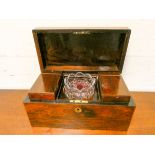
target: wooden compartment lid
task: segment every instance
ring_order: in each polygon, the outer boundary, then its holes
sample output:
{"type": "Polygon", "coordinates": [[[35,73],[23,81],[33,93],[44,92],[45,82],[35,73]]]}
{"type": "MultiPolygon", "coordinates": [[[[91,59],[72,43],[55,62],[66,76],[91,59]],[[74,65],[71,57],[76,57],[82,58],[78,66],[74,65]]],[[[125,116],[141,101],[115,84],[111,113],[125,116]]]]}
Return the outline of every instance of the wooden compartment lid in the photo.
{"type": "Polygon", "coordinates": [[[127,28],[108,28],[86,29],[59,29],[42,28],[38,29],[34,29],[33,32],[34,39],[37,51],[39,61],[41,70],[41,72],[64,71],[99,71],[103,72],[108,71],[121,73],[123,66],[127,48],[131,30],[127,28]]]}

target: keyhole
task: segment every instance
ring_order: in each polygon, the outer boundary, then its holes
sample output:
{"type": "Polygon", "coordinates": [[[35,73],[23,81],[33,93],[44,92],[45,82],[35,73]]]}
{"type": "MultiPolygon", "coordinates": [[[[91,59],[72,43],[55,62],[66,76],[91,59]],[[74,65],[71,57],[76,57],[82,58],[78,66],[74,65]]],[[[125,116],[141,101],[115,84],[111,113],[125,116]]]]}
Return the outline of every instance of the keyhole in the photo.
{"type": "Polygon", "coordinates": [[[76,109],[75,107],[75,112],[78,113],[82,112],[82,109],[78,107],[76,109]]]}

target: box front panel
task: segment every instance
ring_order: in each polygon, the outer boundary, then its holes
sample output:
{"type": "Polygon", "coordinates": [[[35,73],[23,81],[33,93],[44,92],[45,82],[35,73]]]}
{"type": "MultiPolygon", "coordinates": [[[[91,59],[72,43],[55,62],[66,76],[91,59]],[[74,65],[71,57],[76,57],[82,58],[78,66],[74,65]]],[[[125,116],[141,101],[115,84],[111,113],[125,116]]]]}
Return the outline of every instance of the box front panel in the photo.
{"type": "Polygon", "coordinates": [[[38,103],[25,103],[25,106],[31,123],[33,127],[42,127],[63,128],[84,129],[90,129],[97,130],[101,129],[110,130],[127,130],[131,120],[132,115],[134,110],[134,106],[115,106],[93,105],[71,104],[58,104],[38,103]]]}

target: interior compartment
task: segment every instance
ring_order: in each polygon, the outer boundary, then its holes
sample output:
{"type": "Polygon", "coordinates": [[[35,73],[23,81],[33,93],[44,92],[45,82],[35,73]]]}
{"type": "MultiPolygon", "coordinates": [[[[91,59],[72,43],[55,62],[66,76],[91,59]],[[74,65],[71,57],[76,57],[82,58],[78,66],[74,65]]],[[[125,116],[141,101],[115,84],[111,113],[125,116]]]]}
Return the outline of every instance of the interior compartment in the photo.
{"type": "Polygon", "coordinates": [[[100,74],[99,77],[99,81],[101,100],[103,102],[129,102],[130,100],[130,94],[128,89],[123,79],[120,75],[106,75],[100,74]]]}
{"type": "Polygon", "coordinates": [[[87,100],[72,100],[68,99],[63,90],[64,84],[64,79],[67,75],[68,77],[69,72],[66,72],[62,73],[44,73],[40,75],[28,93],[29,99],[32,101],[42,101],[60,103],[86,103],[86,104],[90,103],[99,104],[110,104],[114,105],[125,104],[125,105],[129,103],[130,99],[130,94],[128,90],[124,81],[120,75],[99,74],[95,73],[90,73],[92,77],[96,79],[95,87],[95,91],[93,97],[87,100]]]}
{"type": "Polygon", "coordinates": [[[40,74],[39,76],[33,85],[28,93],[28,95],[31,101],[49,101],[53,100],[53,102],[56,98],[57,92],[60,84],[59,84],[61,76],[61,73],[43,73],[45,74],[40,74]]]}

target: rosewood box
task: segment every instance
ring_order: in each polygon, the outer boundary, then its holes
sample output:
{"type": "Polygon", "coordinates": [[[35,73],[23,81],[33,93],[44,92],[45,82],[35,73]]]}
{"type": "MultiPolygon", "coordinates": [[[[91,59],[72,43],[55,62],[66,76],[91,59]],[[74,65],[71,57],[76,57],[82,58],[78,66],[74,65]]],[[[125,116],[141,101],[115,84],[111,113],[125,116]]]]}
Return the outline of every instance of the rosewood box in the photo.
{"type": "MultiPolygon", "coordinates": [[[[131,31],[127,28],[107,28],[105,29],[34,29],[33,34],[41,71],[41,73],[29,91],[24,101],[24,104],[30,121],[32,126],[37,127],[67,128],[74,129],[90,129],[97,130],[101,129],[106,130],[127,130],[129,126],[135,108],[135,104],[125,83],[121,75],[131,31]],[[65,80],[70,74],[74,75],[78,73],[83,74],[89,74],[95,81],[93,89],[93,94],[91,98],[71,98],[66,95],[64,90],[65,84],[65,80]]],[[[80,85],[79,93],[82,89],[80,85]]]]}

